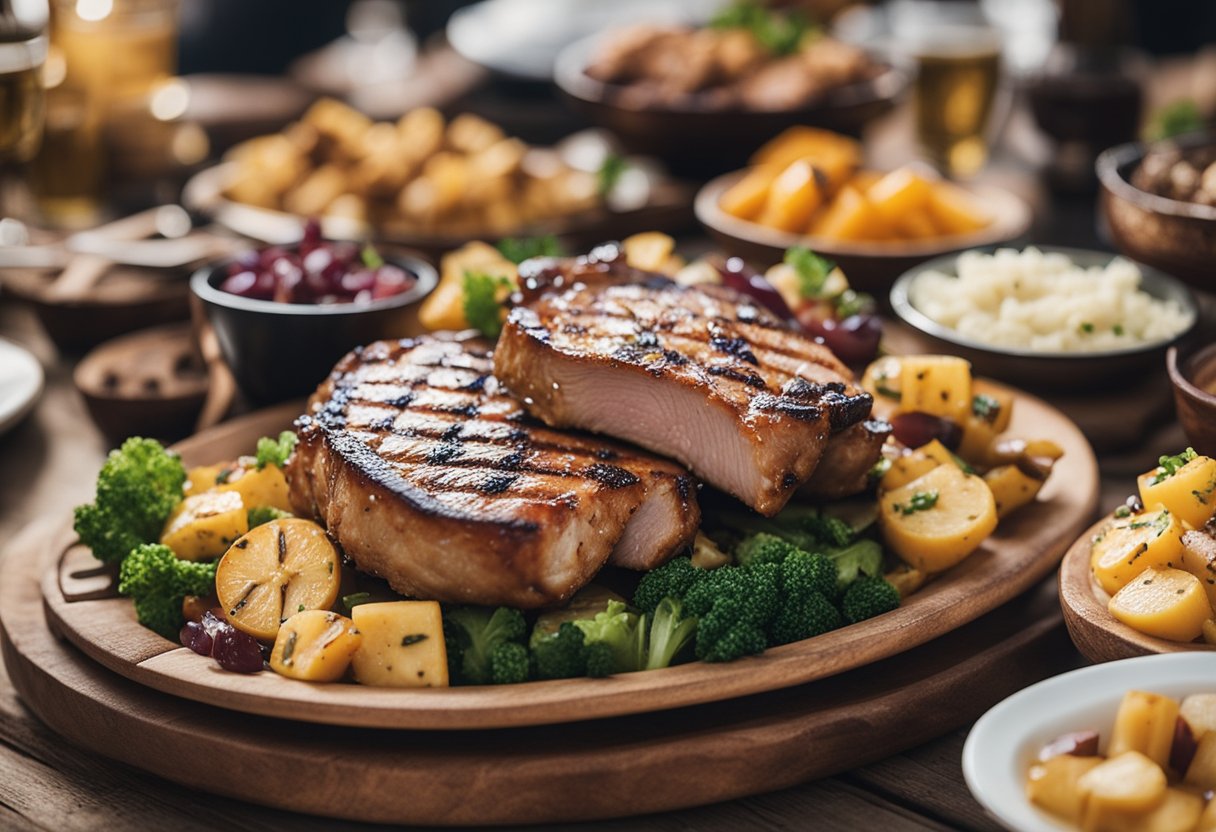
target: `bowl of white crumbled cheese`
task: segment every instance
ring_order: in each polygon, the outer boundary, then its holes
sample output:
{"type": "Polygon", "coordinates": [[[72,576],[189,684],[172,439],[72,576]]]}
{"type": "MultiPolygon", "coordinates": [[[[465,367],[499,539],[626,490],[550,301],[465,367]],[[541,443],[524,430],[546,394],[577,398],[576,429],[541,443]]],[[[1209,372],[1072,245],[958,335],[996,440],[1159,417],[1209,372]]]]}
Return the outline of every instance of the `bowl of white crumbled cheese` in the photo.
{"type": "Polygon", "coordinates": [[[1035,388],[1090,389],[1117,379],[1132,381],[1138,373],[1163,371],[1165,351],[1195,330],[1199,308],[1185,284],[1150,267],[1107,253],[1077,249],[1028,247],[1022,250],[1007,248],[969,251],[934,259],[902,275],[891,288],[890,303],[897,315],[942,350],[969,359],[977,373],[1035,388]]]}

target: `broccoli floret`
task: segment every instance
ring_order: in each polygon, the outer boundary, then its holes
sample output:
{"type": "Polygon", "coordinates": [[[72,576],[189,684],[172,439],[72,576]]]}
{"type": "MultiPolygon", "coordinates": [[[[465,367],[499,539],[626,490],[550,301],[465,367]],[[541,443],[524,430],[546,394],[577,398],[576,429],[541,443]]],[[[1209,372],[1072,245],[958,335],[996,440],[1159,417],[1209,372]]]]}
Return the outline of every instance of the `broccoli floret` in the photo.
{"type": "Polygon", "coordinates": [[[192,562],[179,559],[169,547],[159,544],[143,544],[134,548],[122,563],[119,576],[118,593],[132,597],[139,623],[174,641],[183,623],[182,602],[186,595],[208,595],[214,592],[217,562],[192,562]]]}
{"type": "Polygon", "coordinates": [[[798,550],[793,553],[782,562],[780,570],[781,590],[785,598],[798,598],[816,592],[830,598],[834,595],[837,585],[837,567],[829,557],[818,553],[813,554],[798,550]]]}
{"type": "Polygon", "coordinates": [[[543,679],[572,678],[587,675],[587,651],[584,634],[576,625],[564,621],[556,633],[546,634],[534,630],[530,644],[536,677],[543,679]]]}
{"type": "Polygon", "coordinates": [[[781,608],[769,626],[768,630],[770,643],[774,645],[785,644],[822,634],[838,628],[842,623],[840,614],[824,594],[818,591],[813,591],[802,595],[785,597],[781,608]]]}
{"type": "Polygon", "coordinates": [[[109,563],[121,562],[136,546],[158,540],[166,519],[182,499],[186,473],[178,456],[168,451],[156,440],[133,437],[124,442],[121,448],[111,452],[98,475],[95,502],[76,507],[74,528],[84,545],[89,546],[99,560],[109,563]]]}
{"type": "Polygon", "coordinates": [[[520,611],[504,607],[493,609],[482,607],[453,607],[444,611],[445,639],[449,646],[449,673],[463,684],[489,684],[492,680],[492,654],[499,645],[511,642],[522,643],[527,631],[527,624],[520,611]]]}
{"type": "Polygon", "coordinates": [[[883,578],[866,576],[857,578],[846,590],[842,603],[843,615],[849,623],[856,623],[893,610],[900,606],[900,594],[894,586],[883,578]]]}
{"type": "Polygon", "coordinates": [[[688,557],[678,557],[642,576],[633,599],[634,606],[647,613],[653,613],[661,601],[666,598],[682,600],[689,590],[706,576],[723,570],[705,571],[694,566],[688,557]]]}
{"type": "Polygon", "coordinates": [[[764,563],[780,564],[790,555],[801,550],[796,545],[785,539],[773,534],[761,532],[745,538],[737,547],[735,551],[736,559],[741,566],[748,567],[764,563]]]}
{"type": "Polygon", "coordinates": [[[709,573],[688,591],[684,600],[685,608],[689,614],[702,619],[722,600],[737,602],[751,621],[762,627],[776,614],[779,601],[780,567],[773,563],[761,563],[746,568],[738,567],[724,567],[709,573]]]}
{"type": "Polygon", "coordinates": [[[652,616],[650,626],[645,669],[667,668],[695,636],[699,621],[694,617],[684,617],[682,603],[674,598],[666,598],[657,607],[652,616]]]}
{"type": "Polygon", "coordinates": [[[282,431],[277,440],[269,437],[261,437],[256,444],[256,466],[259,471],[271,464],[281,468],[285,465],[298,442],[298,436],[293,431],[282,431]]]}
{"type": "Polygon", "coordinates": [[[465,317],[470,326],[478,330],[488,338],[497,338],[502,328],[502,314],[504,308],[501,301],[502,294],[512,286],[512,282],[506,277],[465,270],[462,280],[462,306],[465,317]]]}
{"type": "Polygon", "coordinates": [[[732,597],[719,599],[708,613],[699,619],[696,637],[696,654],[699,659],[709,662],[728,662],[746,655],[761,653],[767,647],[767,638],[762,625],[754,620],[752,611],[742,599],[732,597]]]}
{"type": "Polygon", "coordinates": [[[645,629],[636,614],[629,611],[625,604],[616,600],[611,600],[604,611],[597,613],[594,618],[577,620],[573,622],[584,634],[586,644],[590,647],[597,644],[604,644],[610,649],[612,673],[631,672],[643,669],[645,665],[645,629]]]}
{"type": "Polygon", "coordinates": [[[293,516],[291,513],[271,506],[260,506],[247,509],[247,520],[249,528],[251,529],[269,522],[280,519],[289,518],[293,516]]]}
{"type": "Polygon", "coordinates": [[[880,544],[873,540],[865,539],[857,542],[846,548],[826,553],[838,570],[837,589],[844,590],[860,576],[873,577],[880,574],[882,566],[882,550],[880,544]]]}
{"type": "Polygon", "coordinates": [[[500,643],[494,647],[490,654],[490,681],[494,684],[514,684],[528,681],[530,670],[530,656],[526,646],[517,642],[509,641],[500,643]]]}
{"type": "Polygon", "coordinates": [[[595,642],[586,645],[585,656],[586,675],[593,678],[603,678],[613,674],[616,670],[617,664],[612,647],[605,642],[595,642]]]}
{"type": "Polygon", "coordinates": [[[822,514],[806,515],[802,522],[802,526],[804,530],[826,544],[836,547],[844,547],[852,543],[855,537],[855,533],[852,527],[842,519],[822,514]]]}

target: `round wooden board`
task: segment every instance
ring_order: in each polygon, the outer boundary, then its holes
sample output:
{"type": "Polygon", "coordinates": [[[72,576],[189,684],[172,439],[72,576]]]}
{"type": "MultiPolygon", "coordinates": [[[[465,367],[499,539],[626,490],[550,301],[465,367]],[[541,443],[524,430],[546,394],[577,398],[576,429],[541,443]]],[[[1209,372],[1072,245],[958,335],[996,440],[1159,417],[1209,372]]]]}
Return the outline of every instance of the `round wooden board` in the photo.
{"type": "Polygon", "coordinates": [[[1083,533],[1070,548],[1062,561],[1059,574],[1059,589],[1060,603],[1069,633],[1077,649],[1091,661],[1104,662],[1151,654],[1196,651],[1211,651],[1216,648],[1201,642],[1184,643],[1157,638],[1138,631],[1114,618],[1107,609],[1110,597],[1094,579],[1090,566],[1092,539],[1113,517],[1108,515],[1083,533]]]}
{"type": "MultiPolygon", "coordinates": [[[[768,650],[763,655],[730,664],[691,663],[658,671],[620,675],[606,680],[576,679],[530,683],[526,685],[407,690],[299,682],[269,673],[244,676],[222,672],[214,663],[137,625],[129,600],[114,596],[111,574],[100,570],[86,549],[76,544],[67,523],[48,543],[58,556],[42,578],[47,613],[54,627],[90,656],[110,669],[149,687],[204,703],[257,714],[335,725],[426,730],[520,727],[665,710],[776,690],[822,679],[884,659],[944,635],[990,611],[1033,586],[1054,569],[1066,547],[1093,518],[1098,494],[1096,461],[1083,435],[1064,417],[1037,398],[1018,393],[1011,430],[1014,435],[1051,437],[1066,450],[1038,502],[1009,517],[981,549],[910,597],[897,611],[808,640],[768,650]]],[[[289,424],[301,405],[288,403],[203,432],[177,446],[187,464],[214,462],[249,452],[259,436],[273,434],[289,424]]]]}
{"type": "Polygon", "coordinates": [[[457,733],[328,727],[247,715],[161,693],[113,674],[53,634],[40,612],[39,576],[56,557],[52,548],[40,559],[21,545],[0,564],[0,642],[7,671],[24,703],[54,730],[77,745],[195,789],[283,809],[350,820],[434,825],[515,824],[588,820],[679,809],[784,788],[890,756],[968,723],[998,700],[1075,662],[1060,622],[1054,586],[1048,581],[967,627],[894,658],[812,685],[674,711],[557,726],[457,733]]]}

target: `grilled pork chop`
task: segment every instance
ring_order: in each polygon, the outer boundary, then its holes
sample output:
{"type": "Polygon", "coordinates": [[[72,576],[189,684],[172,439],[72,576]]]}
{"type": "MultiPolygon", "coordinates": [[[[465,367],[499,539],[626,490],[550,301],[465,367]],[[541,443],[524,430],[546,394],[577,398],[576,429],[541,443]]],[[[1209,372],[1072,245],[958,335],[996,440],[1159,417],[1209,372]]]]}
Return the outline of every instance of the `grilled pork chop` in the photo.
{"type": "MultiPolygon", "coordinates": [[[[813,475],[830,442],[844,442],[838,458],[856,457],[847,446],[872,443],[868,433],[848,431],[870,415],[872,397],[850,385],[851,373],[826,348],[805,335],[786,328],[778,318],[733,291],[717,286],[681,287],[667,281],[623,283],[592,279],[589,273],[608,271],[574,260],[564,278],[552,276],[553,262],[542,264],[547,273],[541,280],[520,273],[525,285],[536,289],[512,310],[495,352],[495,373],[535,414],[552,426],[581,428],[627,440],[682,462],[702,478],[768,516],[778,513],[793,492],[813,475]]],[[[878,458],[878,446],[869,449],[871,466],[878,458]]]]}
{"type": "Polygon", "coordinates": [[[286,471],[295,512],[320,519],[360,570],[381,576],[403,594],[445,601],[530,608],[561,603],[587,583],[609,561],[631,568],[654,568],[692,540],[700,520],[693,478],[675,464],[606,440],[550,429],[530,418],[493,377],[488,345],[456,335],[374,343],[345,357],[310,400],[307,413],[297,421],[300,443],[286,471]]]}
{"type": "Polygon", "coordinates": [[[869,419],[853,425],[831,438],[819,463],[811,477],[799,491],[800,496],[810,499],[831,500],[859,493],[867,487],[871,471],[881,455],[883,445],[892,432],[892,426],[883,420],[869,419]]]}

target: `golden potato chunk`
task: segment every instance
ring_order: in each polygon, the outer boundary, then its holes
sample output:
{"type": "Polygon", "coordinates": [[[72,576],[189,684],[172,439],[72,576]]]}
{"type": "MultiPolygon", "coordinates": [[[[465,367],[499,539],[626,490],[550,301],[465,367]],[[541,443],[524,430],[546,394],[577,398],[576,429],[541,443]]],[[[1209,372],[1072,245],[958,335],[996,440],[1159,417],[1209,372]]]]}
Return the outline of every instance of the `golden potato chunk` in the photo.
{"type": "Polygon", "coordinates": [[[229,621],[235,627],[259,639],[274,640],[285,617],[300,611],[329,609],[336,600],[340,581],[340,561],[336,550],[321,527],[308,520],[289,518],[269,522],[257,527],[235,542],[220,561],[216,577],[216,593],[229,621]]]}
{"type": "Polygon", "coordinates": [[[887,545],[902,559],[917,568],[929,573],[939,572],[956,564],[973,552],[996,528],[997,516],[993,494],[981,477],[968,474],[953,464],[938,466],[926,474],[902,487],[885,493],[881,496],[879,522],[887,545]]]}
{"type": "Polygon", "coordinates": [[[1054,814],[1073,822],[1080,821],[1085,796],[1078,787],[1080,777],[1103,762],[1103,758],[1095,756],[1076,756],[1064,754],[1032,766],[1029,772],[1026,785],[1027,798],[1033,803],[1054,814]]]}
{"type": "Polygon", "coordinates": [[[335,682],[343,676],[362,642],[362,636],[351,619],[330,611],[317,609],[300,611],[289,617],[280,627],[269,662],[272,669],[281,675],[299,680],[319,682],[335,682]]]}
{"type": "Polygon", "coordinates": [[[1102,816],[1122,812],[1139,812],[1152,809],[1159,805],[1165,796],[1167,781],[1164,770],[1151,759],[1136,751],[1129,751],[1111,757],[1083,774],[1078,780],[1079,790],[1087,796],[1083,828],[1100,828],[1102,816]]]}
{"type": "Polygon", "coordinates": [[[1216,789],[1216,734],[1209,732],[1201,738],[1191,762],[1185,774],[1185,782],[1205,790],[1216,789]]]}
{"type": "Polygon", "coordinates": [[[1195,739],[1200,741],[1207,734],[1216,730],[1216,693],[1199,693],[1186,696],[1182,701],[1179,711],[1179,715],[1188,725],[1195,739]]]}
{"type": "Polygon", "coordinates": [[[197,466],[188,470],[183,492],[187,495],[198,494],[211,489],[217,484],[217,479],[224,470],[234,467],[232,463],[219,463],[215,465],[197,466]]]}
{"type": "Polygon", "coordinates": [[[999,518],[1003,518],[1017,509],[1033,501],[1044,484],[1045,480],[1037,477],[1029,476],[1018,465],[1002,465],[985,472],[984,479],[993,492],[999,518]]]}
{"type": "Polygon", "coordinates": [[[1198,579],[1189,573],[1178,569],[1164,568],[1146,569],[1111,598],[1108,608],[1112,616],[1140,632],[1163,639],[1182,642],[1189,642],[1201,636],[1204,622],[1212,617],[1212,608],[1198,579]]]}
{"type": "Polygon", "coordinates": [[[355,678],[360,684],[393,687],[446,687],[448,683],[447,657],[439,603],[431,601],[401,601],[361,604],[353,608],[352,615],[355,625],[363,635],[363,642],[352,661],[355,678]]]}
{"type": "Polygon", "coordinates": [[[213,559],[223,554],[233,542],[248,531],[246,508],[239,493],[211,491],[186,497],[167,519],[160,542],[170,547],[179,558],[193,561],[213,559]]]}
{"type": "Polygon", "coordinates": [[[960,425],[964,424],[972,406],[972,380],[970,363],[964,359],[952,356],[937,355],[905,356],[901,363],[901,397],[900,410],[904,412],[923,412],[951,419],[960,425]]]}
{"type": "Polygon", "coordinates": [[[1138,691],[1129,691],[1123,696],[1116,718],[1107,753],[1111,758],[1128,751],[1138,751],[1151,759],[1164,769],[1168,766],[1180,704],[1172,698],[1154,693],[1138,691]]]}
{"type": "Polygon", "coordinates": [[[1108,594],[1115,594],[1146,568],[1170,568],[1182,564],[1182,529],[1176,518],[1167,510],[1159,509],[1115,520],[1094,538],[1091,554],[1091,567],[1095,578],[1108,594]]]}
{"type": "Polygon", "coordinates": [[[1158,467],[1138,477],[1139,492],[1144,506],[1149,507],[1161,505],[1191,527],[1197,529],[1202,527],[1216,512],[1216,460],[1205,456],[1196,456],[1170,476],[1163,468],[1158,467]]]}
{"type": "Polygon", "coordinates": [[[240,494],[246,508],[263,507],[271,507],[289,512],[291,508],[285,476],[278,466],[269,464],[259,470],[250,458],[243,458],[242,464],[230,469],[223,482],[216,486],[217,491],[225,492],[232,491],[240,494]]]}

